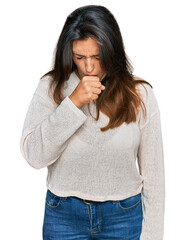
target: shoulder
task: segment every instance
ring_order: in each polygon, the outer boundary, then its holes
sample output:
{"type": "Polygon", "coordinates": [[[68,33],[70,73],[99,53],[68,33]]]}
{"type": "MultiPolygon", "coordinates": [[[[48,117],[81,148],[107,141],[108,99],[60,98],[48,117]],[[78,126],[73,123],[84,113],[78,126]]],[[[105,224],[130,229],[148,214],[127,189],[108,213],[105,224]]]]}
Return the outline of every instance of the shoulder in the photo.
{"type": "Polygon", "coordinates": [[[45,76],[41,78],[38,80],[37,86],[35,92],[35,94],[41,95],[45,95],[48,90],[50,86],[51,81],[51,77],[49,76],[45,76]]]}
{"type": "Polygon", "coordinates": [[[53,105],[55,105],[55,103],[53,99],[53,89],[50,88],[51,83],[52,81],[52,77],[47,75],[48,76],[41,77],[38,81],[35,92],[33,93],[37,95],[38,95],[44,99],[44,100],[53,105]]]}
{"type": "Polygon", "coordinates": [[[148,120],[150,118],[158,112],[160,112],[158,103],[153,86],[152,87],[147,83],[140,83],[136,84],[136,91],[139,93],[142,100],[146,108],[146,114],[148,120]]]}
{"type": "Polygon", "coordinates": [[[146,82],[140,82],[136,83],[136,86],[135,87],[137,92],[138,92],[142,99],[147,105],[148,102],[148,104],[153,102],[154,104],[157,100],[156,99],[155,93],[153,87],[150,83],[143,79],[142,78],[134,77],[134,81],[138,82],[136,81],[141,80],[146,82]]]}
{"type": "Polygon", "coordinates": [[[143,101],[147,101],[151,99],[154,94],[153,88],[148,84],[146,83],[139,83],[137,84],[136,85],[136,90],[140,95],[143,101]]]}
{"type": "Polygon", "coordinates": [[[134,76],[133,80],[136,82],[136,86],[135,84],[136,88],[136,92],[137,90],[142,96],[146,98],[148,95],[149,93],[149,95],[153,93],[153,89],[150,83],[143,79],[138,77],[134,76]],[[142,82],[139,82],[137,84],[137,81],[139,81],[139,80],[146,81],[141,83],[142,82]]]}

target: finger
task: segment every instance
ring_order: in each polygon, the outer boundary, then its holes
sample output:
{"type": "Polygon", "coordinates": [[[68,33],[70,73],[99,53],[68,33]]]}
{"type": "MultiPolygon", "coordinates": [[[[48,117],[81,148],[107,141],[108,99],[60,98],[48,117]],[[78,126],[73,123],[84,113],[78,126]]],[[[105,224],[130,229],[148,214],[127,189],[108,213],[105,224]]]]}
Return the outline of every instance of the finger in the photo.
{"type": "Polygon", "coordinates": [[[100,83],[102,82],[91,82],[89,85],[92,87],[101,89],[102,90],[106,89],[104,88],[106,87],[102,84],[100,83]]]}
{"type": "Polygon", "coordinates": [[[100,94],[101,93],[101,89],[100,88],[96,88],[92,87],[91,90],[93,93],[94,94],[100,94]]]}
{"type": "Polygon", "coordinates": [[[89,76],[87,76],[87,75],[83,77],[83,80],[88,81],[97,81],[95,82],[100,81],[100,78],[96,76],[91,76],[93,75],[89,76]]]}
{"type": "Polygon", "coordinates": [[[94,100],[98,98],[100,96],[97,94],[93,94],[92,96],[94,100]]]}

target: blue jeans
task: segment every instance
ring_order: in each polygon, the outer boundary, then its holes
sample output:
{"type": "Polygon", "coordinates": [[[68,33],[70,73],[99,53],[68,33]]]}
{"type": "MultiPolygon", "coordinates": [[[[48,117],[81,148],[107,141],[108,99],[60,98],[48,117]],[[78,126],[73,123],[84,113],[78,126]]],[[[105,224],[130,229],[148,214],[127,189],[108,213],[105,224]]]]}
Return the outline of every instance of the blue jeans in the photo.
{"type": "Polygon", "coordinates": [[[83,240],[92,240],[90,239],[105,240],[113,239],[122,240],[124,239],[129,240],[139,240],[141,235],[143,214],[142,210],[141,193],[123,200],[115,201],[96,202],[94,201],[84,200],[74,196],[62,197],[57,196],[49,190],[47,190],[45,205],[45,209],[42,233],[44,240],[74,240],[78,239],[83,240]]]}

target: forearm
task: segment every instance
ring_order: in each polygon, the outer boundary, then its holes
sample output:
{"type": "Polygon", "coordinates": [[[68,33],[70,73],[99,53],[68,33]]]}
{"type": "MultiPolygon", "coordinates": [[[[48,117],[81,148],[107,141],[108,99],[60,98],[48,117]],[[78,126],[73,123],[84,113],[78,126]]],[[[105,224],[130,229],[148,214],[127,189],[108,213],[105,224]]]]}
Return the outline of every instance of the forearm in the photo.
{"type": "MultiPolygon", "coordinates": [[[[49,165],[56,161],[66,146],[67,141],[84,122],[87,118],[85,114],[74,105],[68,97],[57,107],[58,108],[43,120],[34,126],[28,127],[26,121],[32,122],[29,118],[34,118],[34,114],[37,112],[32,110],[28,114],[25,123],[27,127],[23,130],[23,134],[21,140],[21,147],[22,153],[24,157],[33,168],[39,169],[49,165]]],[[[39,104],[44,105],[43,100],[39,98],[39,104]]],[[[37,107],[30,106],[31,109],[35,109],[37,107]]],[[[39,112],[39,118],[42,114],[39,112]]],[[[40,96],[34,96],[38,98],[40,96]]]]}

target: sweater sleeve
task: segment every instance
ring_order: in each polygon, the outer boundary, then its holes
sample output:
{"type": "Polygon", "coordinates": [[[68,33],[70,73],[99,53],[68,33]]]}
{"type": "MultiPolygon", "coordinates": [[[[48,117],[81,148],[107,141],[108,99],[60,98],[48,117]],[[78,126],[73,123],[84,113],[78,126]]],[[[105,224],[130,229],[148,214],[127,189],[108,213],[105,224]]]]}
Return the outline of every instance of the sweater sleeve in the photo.
{"type": "Polygon", "coordinates": [[[163,147],[160,114],[160,113],[156,99],[152,89],[148,87],[148,97],[146,98],[147,114],[146,120],[142,121],[141,132],[141,138],[140,145],[138,151],[138,164],[140,173],[143,177],[142,199],[143,217],[142,227],[141,240],[163,240],[164,224],[165,198],[165,184],[164,161],[163,147]]]}
{"type": "Polygon", "coordinates": [[[80,109],[75,106],[67,95],[65,98],[57,108],[55,108],[51,100],[48,96],[46,92],[46,86],[48,83],[48,81],[40,81],[30,103],[26,116],[23,127],[22,134],[20,141],[20,148],[22,155],[32,167],[36,169],[40,169],[49,165],[56,161],[62,153],[66,147],[69,139],[75,132],[85,121],[87,117],[80,109]]]}

